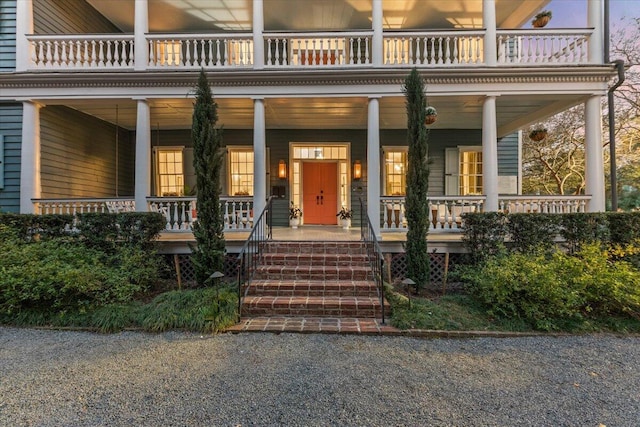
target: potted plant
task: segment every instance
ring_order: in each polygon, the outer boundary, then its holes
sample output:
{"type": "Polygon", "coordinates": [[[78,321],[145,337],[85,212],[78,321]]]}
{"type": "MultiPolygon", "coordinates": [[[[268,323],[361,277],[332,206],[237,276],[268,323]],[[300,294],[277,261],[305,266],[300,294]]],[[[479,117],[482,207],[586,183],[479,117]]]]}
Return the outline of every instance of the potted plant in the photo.
{"type": "Polygon", "coordinates": [[[289,222],[291,227],[295,229],[297,229],[300,223],[300,219],[302,215],[302,213],[301,209],[294,205],[293,200],[289,209],[289,222]]]}
{"type": "Polygon", "coordinates": [[[543,11],[537,14],[534,18],[532,22],[533,27],[536,28],[541,28],[547,25],[550,20],[552,16],[552,12],[549,10],[543,10],[543,11]]]}
{"type": "Polygon", "coordinates": [[[346,208],[347,207],[342,207],[340,211],[338,212],[336,216],[338,216],[343,229],[349,229],[351,223],[352,211],[346,208]]]}
{"type": "Polygon", "coordinates": [[[437,119],[437,112],[435,108],[431,106],[427,106],[425,112],[425,123],[426,125],[433,124],[437,119]]]}
{"type": "Polygon", "coordinates": [[[542,127],[535,127],[535,128],[531,130],[529,134],[529,138],[534,141],[541,141],[545,138],[546,138],[548,132],[546,128],[542,127]]]}

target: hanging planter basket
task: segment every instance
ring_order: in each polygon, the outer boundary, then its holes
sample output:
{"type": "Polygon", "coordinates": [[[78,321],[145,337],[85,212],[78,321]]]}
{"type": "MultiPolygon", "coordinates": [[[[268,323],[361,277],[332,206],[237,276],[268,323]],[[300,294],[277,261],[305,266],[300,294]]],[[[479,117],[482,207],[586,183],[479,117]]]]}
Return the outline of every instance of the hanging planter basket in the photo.
{"type": "Polygon", "coordinates": [[[425,124],[428,125],[435,123],[437,119],[437,112],[435,108],[430,106],[426,108],[425,117],[425,124]]]}
{"type": "Polygon", "coordinates": [[[535,28],[541,28],[546,26],[549,22],[552,16],[551,12],[549,11],[544,11],[539,14],[535,16],[532,22],[532,26],[535,28]]]}
{"type": "Polygon", "coordinates": [[[541,141],[547,137],[547,133],[548,133],[546,129],[535,129],[530,132],[529,137],[532,140],[537,142],[541,141]]]}

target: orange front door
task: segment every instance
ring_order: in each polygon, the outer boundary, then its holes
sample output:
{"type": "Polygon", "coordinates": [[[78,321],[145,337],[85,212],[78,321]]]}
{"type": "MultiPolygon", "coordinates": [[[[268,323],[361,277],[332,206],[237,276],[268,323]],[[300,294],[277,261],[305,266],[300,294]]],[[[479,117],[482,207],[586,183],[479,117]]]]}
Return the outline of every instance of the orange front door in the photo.
{"type": "Polygon", "coordinates": [[[310,224],[333,225],[337,224],[337,198],[338,166],[337,162],[303,162],[302,167],[303,178],[302,193],[304,224],[310,224]]]}

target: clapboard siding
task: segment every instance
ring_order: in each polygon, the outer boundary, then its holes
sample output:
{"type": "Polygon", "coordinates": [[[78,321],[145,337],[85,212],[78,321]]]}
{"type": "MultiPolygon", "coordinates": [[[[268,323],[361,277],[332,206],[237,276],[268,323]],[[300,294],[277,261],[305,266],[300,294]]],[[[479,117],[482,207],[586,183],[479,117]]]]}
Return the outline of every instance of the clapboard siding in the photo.
{"type": "Polygon", "coordinates": [[[16,28],[16,0],[0,0],[0,72],[10,72],[15,70],[16,46],[16,38],[15,34],[16,28]]]}
{"type": "Polygon", "coordinates": [[[34,32],[37,34],[59,34],[112,33],[120,33],[121,31],[95,9],[84,0],[33,0],[34,26],[34,32]]]}
{"type": "Polygon", "coordinates": [[[0,133],[4,138],[4,188],[0,190],[0,212],[19,212],[20,200],[20,180],[21,158],[22,118],[22,104],[4,104],[0,103],[0,133]]]}
{"type": "Polygon", "coordinates": [[[118,134],[118,191],[116,192],[115,170],[116,166],[116,129],[114,125],[65,107],[51,106],[41,109],[41,164],[42,198],[132,196],[134,191],[135,146],[130,133],[120,128],[118,134]]]}

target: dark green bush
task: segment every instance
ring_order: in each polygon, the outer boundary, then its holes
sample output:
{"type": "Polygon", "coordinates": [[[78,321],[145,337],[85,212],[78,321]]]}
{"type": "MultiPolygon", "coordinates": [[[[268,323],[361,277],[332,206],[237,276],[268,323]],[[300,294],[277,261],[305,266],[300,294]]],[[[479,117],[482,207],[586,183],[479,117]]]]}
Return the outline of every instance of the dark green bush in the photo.
{"type": "Polygon", "coordinates": [[[560,233],[565,242],[563,243],[570,253],[576,253],[583,244],[588,243],[601,242],[606,244],[609,240],[609,226],[606,213],[567,213],[559,215],[560,219],[560,233]]]}
{"type": "Polygon", "coordinates": [[[607,214],[610,237],[610,241],[615,244],[629,244],[636,240],[640,239],[640,212],[611,212],[607,214]]]}
{"type": "Polygon", "coordinates": [[[43,215],[21,214],[0,213],[0,224],[4,225],[16,231],[19,238],[28,241],[33,239],[38,240],[44,240],[71,236],[69,230],[73,229],[73,215],[43,215]]]}
{"type": "Polygon", "coordinates": [[[487,306],[489,313],[499,317],[523,319],[537,329],[548,330],[558,329],[561,323],[571,319],[579,319],[590,315],[607,316],[627,315],[638,318],[640,314],[640,273],[624,261],[611,261],[606,251],[596,244],[583,244],[575,256],[557,251],[552,254],[524,254],[514,253],[489,259],[474,269],[464,269],[461,275],[463,280],[469,284],[472,294],[487,306]]]}
{"type": "Polygon", "coordinates": [[[115,214],[103,213],[93,213],[79,214],[77,227],[81,238],[90,246],[109,252],[124,243],[147,248],[165,227],[165,219],[160,213],[146,213],[128,212],[115,214]]]}
{"type": "Polygon", "coordinates": [[[507,234],[506,215],[499,212],[488,212],[484,213],[462,213],[463,225],[463,236],[462,241],[468,253],[471,262],[476,263],[504,251],[504,241],[507,234]]]}
{"type": "Polygon", "coordinates": [[[0,224],[0,269],[2,273],[0,280],[0,311],[9,314],[25,309],[42,309],[57,312],[71,309],[78,310],[116,302],[128,302],[156,282],[159,276],[160,260],[155,254],[137,247],[122,246],[109,255],[96,248],[84,245],[82,241],[67,241],[63,239],[27,242],[20,238],[15,230],[0,224]]]}
{"type": "Polygon", "coordinates": [[[531,253],[542,250],[550,250],[555,244],[555,240],[559,232],[559,215],[550,214],[528,213],[517,213],[507,215],[507,226],[510,237],[510,249],[517,252],[526,253],[531,253]]]}

